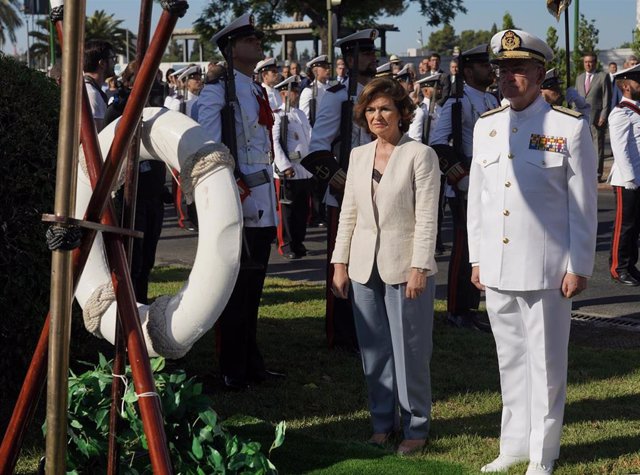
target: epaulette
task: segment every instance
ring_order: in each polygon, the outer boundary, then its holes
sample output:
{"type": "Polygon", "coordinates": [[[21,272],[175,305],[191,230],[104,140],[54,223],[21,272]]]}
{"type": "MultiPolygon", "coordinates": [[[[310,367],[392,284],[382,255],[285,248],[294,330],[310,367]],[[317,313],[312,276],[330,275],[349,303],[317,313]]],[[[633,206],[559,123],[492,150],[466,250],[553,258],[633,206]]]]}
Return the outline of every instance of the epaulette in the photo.
{"type": "Polygon", "coordinates": [[[492,115],[496,113],[500,112],[511,106],[508,104],[501,106],[498,107],[485,112],[486,113],[481,114],[480,118],[484,118],[492,115]]]}
{"type": "Polygon", "coordinates": [[[343,84],[337,84],[327,89],[327,92],[330,92],[335,93],[341,90],[346,88],[347,87],[343,84]]]}
{"type": "Polygon", "coordinates": [[[555,105],[550,106],[555,110],[561,113],[577,118],[579,118],[583,116],[583,114],[575,110],[567,108],[567,107],[555,105]]]}

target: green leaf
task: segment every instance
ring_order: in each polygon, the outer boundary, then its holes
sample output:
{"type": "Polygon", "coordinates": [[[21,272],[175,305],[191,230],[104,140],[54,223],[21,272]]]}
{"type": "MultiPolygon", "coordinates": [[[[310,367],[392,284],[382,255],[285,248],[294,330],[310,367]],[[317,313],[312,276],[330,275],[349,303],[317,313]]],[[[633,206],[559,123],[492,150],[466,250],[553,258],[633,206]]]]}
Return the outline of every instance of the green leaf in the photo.
{"type": "Polygon", "coordinates": [[[200,418],[207,426],[212,427],[212,428],[216,426],[218,422],[217,418],[217,414],[214,410],[209,408],[208,410],[202,411],[198,414],[200,418]]]}
{"type": "Polygon", "coordinates": [[[282,421],[277,424],[275,431],[275,438],[269,450],[269,456],[271,456],[271,451],[279,447],[283,444],[285,438],[286,426],[286,421],[282,421]]]}
{"type": "Polygon", "coordinates": [[[192,446],[191,450],[193,454],[198,460],[202,459],[204,453],[203,452],[202,446],[199,439],[197,437],[192,440],[192,446]]]}
{"type": "Polygon", "coordinates": [[[159,357],[151,359],[151,366],[152,372],[156,373],[164,369],[165,365],[165,359],[161,357],[159,357]]]}

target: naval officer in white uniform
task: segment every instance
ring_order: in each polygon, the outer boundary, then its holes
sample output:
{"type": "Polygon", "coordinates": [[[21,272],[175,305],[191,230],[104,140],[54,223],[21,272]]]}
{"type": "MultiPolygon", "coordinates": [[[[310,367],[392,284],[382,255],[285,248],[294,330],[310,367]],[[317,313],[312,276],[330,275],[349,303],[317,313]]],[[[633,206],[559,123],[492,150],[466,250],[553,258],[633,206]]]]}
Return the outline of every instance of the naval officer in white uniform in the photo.
{"type": "Polygon", "coordinates": [[[303,89],[300,95],[300,103],[299,108],[307,117],[312,126],[315,122],[315,117],[320,103],[330,85],[329,81],[331,72],[331,66],[326,55],[320,55],[310,60],[306,65],[308,70],[314,78],[307,87],[303,89]],[[315,101],[315,107],[312,107],[313,98],[315,101]],[[315,98],[314,95],[314,87],[315,89],[315,98]]]}
{"type": "Polygon", "coordinates": [[[475,125],[468,208],[469,255],[472,266],[472,282],[486,293],[486,304],[497,348],[503,405],[499,457],[480,469],[484,472],[506,471],[514,463],[529,461],[527,475],[552,473],[559,451],[567,382],[567,358],[570,323],[571,298],[585,289],[594,264],[597,222],[597,159],[588,124],[578,112],[547,104],[540,94],[540,86],[545,77],[545,62],[553,58],[552,50],[540,39],[523,31],[505,30],[492,37],[491,45],[499,71],[500,89],[511,104],[483,115],[475,125]]]}

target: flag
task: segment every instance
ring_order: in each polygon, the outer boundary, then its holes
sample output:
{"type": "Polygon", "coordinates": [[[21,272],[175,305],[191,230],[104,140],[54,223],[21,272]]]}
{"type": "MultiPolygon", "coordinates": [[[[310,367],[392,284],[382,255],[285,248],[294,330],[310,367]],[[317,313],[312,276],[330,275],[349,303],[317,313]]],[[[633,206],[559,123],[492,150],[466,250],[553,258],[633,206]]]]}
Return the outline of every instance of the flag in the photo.
{"type": "Polygon", "coordinates": [[[555,17],[558,22],[561,15],[564,10],[567,9],[571,2],[571,0],[546,0],[547,6],[548,11],[555,17]]]}

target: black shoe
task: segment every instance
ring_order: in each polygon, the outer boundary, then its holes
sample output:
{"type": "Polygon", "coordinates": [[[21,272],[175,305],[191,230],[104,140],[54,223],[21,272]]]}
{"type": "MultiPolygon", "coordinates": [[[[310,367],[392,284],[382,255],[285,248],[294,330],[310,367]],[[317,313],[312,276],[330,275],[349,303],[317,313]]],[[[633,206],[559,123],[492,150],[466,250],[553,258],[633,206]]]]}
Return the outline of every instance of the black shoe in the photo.
{"type": "Polygon", "coordinates": [[[264,370],[258,372],[251,376],[250,380],[254,382],[259,383],[269,380],[280,380],[286,378],[286,374],[282,372],[271,370],[264,369],[264,370]]]}
{"type": "Polygon", "coordinates": [[[606,178],[605,180],[602,176],[599,176],[598,179],[598,183],[604,183],[606,182],[606,178]]]}
{"type": "Polygon", "coordinates": [[[302,244],[298,246],[294,246],[294,252],[301,257],[303,257],[307,255],[307,248],[302,244]]]}
{"type": "Polygon", "coordinates": [[[223,384],[226,389],[232,391],[243,391],[249,388],[249,386],[245,381],[232,378],[233,377],[223,376],[223,384]]]}
{"type": "Polygon", "coordinates": [[[639,270],[635,267],[630,267],[628,270],[632,277],[639,281],[640,281],[640,270],[639,270]]]}
{"type": "Polygon", "coordinates": [[[321,228],[325,228],[327,227],[327,223],[323,221],[319,221],[316,226],[316,227],[321,228]]]}
{"type": "Polygon", "coordinates": [[[620,272],[617,277],[612,277],[613,281],[623,285],[630,286],[636,286],[640,285],[640,280],[636,279],[631,273],[625,272],[620,272]]]}
{"type": "Polygon", "coordinates": [[[283,254],[284,257],[291,260],[299,259],[303,256],[293,251],[291,251],[283,254]]]}

